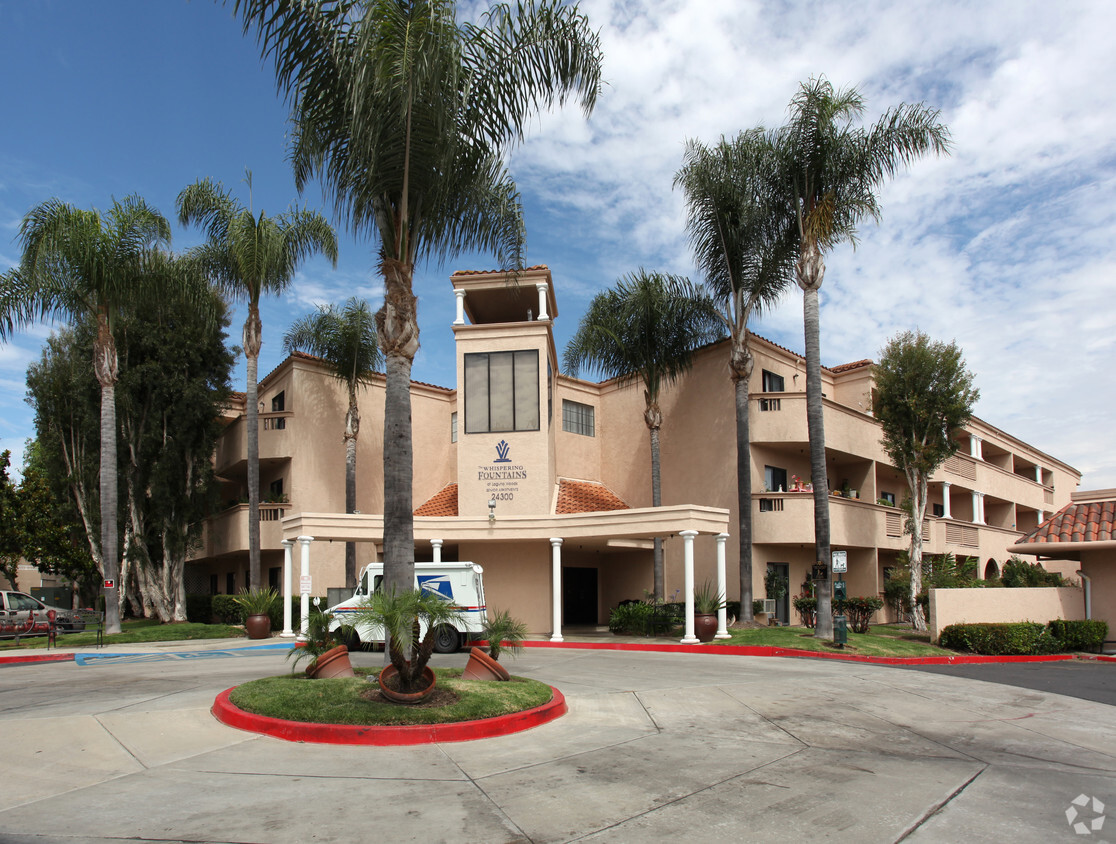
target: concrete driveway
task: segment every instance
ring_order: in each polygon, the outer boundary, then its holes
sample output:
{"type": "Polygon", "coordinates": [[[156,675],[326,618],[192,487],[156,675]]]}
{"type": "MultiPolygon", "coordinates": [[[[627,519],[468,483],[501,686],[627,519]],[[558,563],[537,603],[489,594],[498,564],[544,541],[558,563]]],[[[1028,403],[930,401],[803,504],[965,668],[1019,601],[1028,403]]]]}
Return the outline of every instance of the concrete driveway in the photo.
{"type": "MultiPolygon", "coordinates": [[[[800,840],[970,842],[1116,841],[1116,782],[1116,708],[1105,704],[967,679],[886,667],[819,660],[531,648],[511,664],[513,672],[543,680],[563,690],[571,709],[565,717],[533,730],[502,738],[410,748],[344,747],[290,743],[221,726],[208,712],[216,693],[234,684],[290,670],[281,652],[221,650],[221,645],[176,643],[149,656],[0,668],[0,744],[6,777],[0,792],[0,841],[10,843],[119,841],[198,842],[412,841],[479,842],[800,840]]],[[[435,657],[435,664],[463,666],[466,656],[435,657]]],[[[357,664],[377,665],[381,655],[359,654],[357,664]]]]}

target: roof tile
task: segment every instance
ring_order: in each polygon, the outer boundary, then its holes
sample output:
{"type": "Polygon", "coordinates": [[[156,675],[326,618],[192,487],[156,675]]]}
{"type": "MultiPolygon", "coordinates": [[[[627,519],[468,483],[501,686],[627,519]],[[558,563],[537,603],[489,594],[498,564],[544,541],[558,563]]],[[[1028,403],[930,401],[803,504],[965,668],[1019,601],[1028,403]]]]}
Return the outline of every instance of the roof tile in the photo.
{"type": "Polygon", "coordinates": [[[427,517],[458,517],[458,486],[455,482],[448,485],[412,512],[414,516],[427,517]]]}
{"type": "Polygon", "coordinates": [[[555,514],[566,514],[607,511],[630,509],[628,505],[604,485],[597,483],[560,479],[558,497],[555,514]]]}
{"type": "Polygon", "coordinates": [[[1025,536],[1018,540],[1016,544],[1033,543],[1108,541],[1115,539],[1113,528],[1113,521],[1116,514],[1116,500],[1085,503],[1071,503],[1053,515],[1025,536]]]}

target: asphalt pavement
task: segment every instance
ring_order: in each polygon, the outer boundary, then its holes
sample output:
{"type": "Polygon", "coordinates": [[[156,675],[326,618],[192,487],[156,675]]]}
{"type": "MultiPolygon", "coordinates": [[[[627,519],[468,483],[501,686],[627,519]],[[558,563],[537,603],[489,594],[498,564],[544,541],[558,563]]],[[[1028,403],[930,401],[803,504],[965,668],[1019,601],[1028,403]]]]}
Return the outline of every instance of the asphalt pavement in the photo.
{"type": "MultiPolygon", "coordinates": [[[[1110,704],[950,674],[814,659],[530,648],[508,665],[514,673],[543,680],[563,691],[570,711],[560,719],[522,733],[478,741],[395,748],[295,744],[224,726],[209,711],[216,694],[236,684],[291,670],[282,649],[244,650],[244,641],[128,646],[109,659],[0,667],[0,744],[6,777],[0,792],[0,842],[7,844],[104,844],[108,842],[254,842],[359,841],[484,842],[810,840],[869,842],[1116,842],[1116,741],[1116,709],[1110,704]]],[[[433,658],[436,665],[464,665],[465,654],[433,658]]],[[[355,654],[357,665],[379,665],[382,654],[355,654]]]]}

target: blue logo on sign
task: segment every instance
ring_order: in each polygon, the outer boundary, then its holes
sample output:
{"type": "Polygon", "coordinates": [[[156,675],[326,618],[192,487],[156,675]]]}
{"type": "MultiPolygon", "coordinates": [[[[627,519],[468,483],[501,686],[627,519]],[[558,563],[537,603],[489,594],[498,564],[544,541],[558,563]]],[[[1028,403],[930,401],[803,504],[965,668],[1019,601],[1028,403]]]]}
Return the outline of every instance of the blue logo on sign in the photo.
{"type": "Polygon", "coordinates": [[[418,583],[422,591],[432,593],[447,600],[453,600],[452,586],[448,575],[418,575],[418,583]]]}
{"type": "Polygon", "coordinates": [[[495,462],[499,463],[506,462],[510,462],[508,455],[510,446],[503,439],[496,446],[498,457],[495,462]]]}

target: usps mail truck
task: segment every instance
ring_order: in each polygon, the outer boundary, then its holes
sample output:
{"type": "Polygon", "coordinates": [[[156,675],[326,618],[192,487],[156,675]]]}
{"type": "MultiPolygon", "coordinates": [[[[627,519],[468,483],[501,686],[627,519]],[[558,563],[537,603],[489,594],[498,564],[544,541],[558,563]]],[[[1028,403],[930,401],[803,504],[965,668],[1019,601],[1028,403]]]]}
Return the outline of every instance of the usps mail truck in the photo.
{"type": "MultiPolygon", "coordinates": [[[[436,630],[434,651],[438,653],[454,653],[470,638],[479,638],[486,616],[482,566],[469,562],[441,562],[437,563],[415,563],[415,587],[435,594],[454,604],[460,612],[460,617],[456,624],[442,624],[436,630]]],[[[369,564],[361,571],[356,589],[352,597],[328,609],[335,616],[331,630],[336,630],[343,624],[351,624],[350,620],[371,594],[381,589],[383,580],[383,562],[369,564]]],[[[346,637],[346,643],[352,651],[366,644],[381,644],[385,641],[382,628],[358,623],[346,637]]],[[[419,635],[425,636],[426,629],[424,625],[419,635]]]]}

